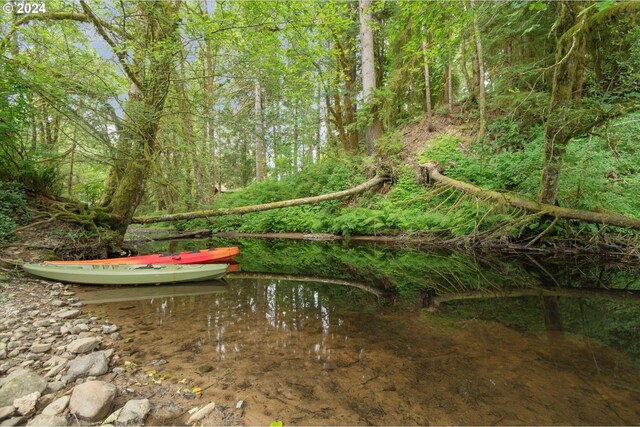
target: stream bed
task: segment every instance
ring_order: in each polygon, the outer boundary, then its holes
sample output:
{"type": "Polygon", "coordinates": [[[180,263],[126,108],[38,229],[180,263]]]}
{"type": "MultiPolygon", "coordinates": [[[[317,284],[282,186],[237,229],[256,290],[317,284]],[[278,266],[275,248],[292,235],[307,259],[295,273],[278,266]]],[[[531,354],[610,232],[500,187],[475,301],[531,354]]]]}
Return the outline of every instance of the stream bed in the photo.
{"type": "MultiPolygon", "coordinates": [[[[121,327],[120,351],[129,356],[124,358],[179,389],[184,380],[203,390],[193,402],[212,402],[233,409],[242,400],[241,424],[266,425],[276,420],[288,425],[427,425],[431,424],[498,425],[546,424],[617,425],[640,424],[640,273],[634,265],[577,260],[543,260],[530,257],[486,257],[446,251],[427,252],[370,245],[245,239],[238,241],[192,241],[144,247],[143,252],[229,245],[240,245],[239,269],[219,282],[132,288],[78,287],[78,295],[91,311],[121,327]]],[[[147,421],[158,425],[178,422],[174,415],[147,421]]],[[[189,399],[178,393],[166,399],[189,399]]]]}

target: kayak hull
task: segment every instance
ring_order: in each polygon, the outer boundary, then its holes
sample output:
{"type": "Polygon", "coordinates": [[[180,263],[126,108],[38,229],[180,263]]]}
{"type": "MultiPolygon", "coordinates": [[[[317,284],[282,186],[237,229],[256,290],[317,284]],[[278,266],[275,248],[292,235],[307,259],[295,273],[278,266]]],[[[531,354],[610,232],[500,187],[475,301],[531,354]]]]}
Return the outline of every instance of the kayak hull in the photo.
{"type": "Polygon", "coordinates": [[[222,278],[227,270],[229,264],[174,265],[169,264],[143,265],[61,265],[39,264],[24,264],[23,267],[26,272],[43,278],[70,283],[93,285],[138,285],[164,283],[176,283],[209,280],[222,278]]]}
{"type": "Polygon", "coordinates": [[[235,256],[239,254],[239,248],[235,247],[220,248],[200,250],[170,254],[155,254],[138,256],[92,260],[56,261],[45,261],[45,264],[58,265],[108,265],[121,264],[136,265],[159,264],[174,264],[178,265],[195,264],[224,263],[232,261],[235,256]]]}
{"type": "Polygon", "coordinates": [[[210,282],[184,283],[175,285],[171,284],[167,284],[160,286],[147,285],[137,286],[102,287],[96,290],[90,290],[84,293],[78,295],[83,303],[88,304],[98,304],[149,300],[159,298],[167,298],[191,296],[199,296],[224,293],[228,291],[228,286],[222,281],[210,282]]]}

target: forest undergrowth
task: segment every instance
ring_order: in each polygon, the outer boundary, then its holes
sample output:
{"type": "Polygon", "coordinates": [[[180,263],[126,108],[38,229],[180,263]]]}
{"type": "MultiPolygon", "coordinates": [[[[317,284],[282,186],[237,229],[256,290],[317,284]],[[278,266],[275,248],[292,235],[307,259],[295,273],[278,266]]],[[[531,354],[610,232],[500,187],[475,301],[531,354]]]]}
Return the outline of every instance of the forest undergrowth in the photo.
{"type": "MultiPolygon", "coordinates": [[[[420,180],[415,166],[428,161],[437,162],[448,176],[488,189],[519,194],[535,200],[540,188],[540,173],[544,147],[544,134],[541,126],[522,126],[507,118],[500,117],[489,123],[487,137],[479,141],[467,136],[469,124],[442,126],[443,132],[421,132],[422,122],[417,122],[388,135],[378,142],[376,156],[346,157],[329,152],[324,160],[282,179],[255,183],[240,191],[217,195],[213,208],[238,207],[328,193],[355,186],[377,171],[391,174],[391,182],[378,190],[345,200],[326,201],[318,204],[203,220],[186,221],[176,225],[181,229],[209,228],[212,232],[276,233],[281,232],[330,233],[344,236],[363,235],[430,237],[440,242],[471,245],[569,246],[574,248],[633,247],[638,245],[637,233],[619,228],[552,218],[469,196],[442,185],[425,185],[420,180]],[[416,134],[430,137],[421,144],[411,140],[416,134]]],[[[633,217],[640,216],[640,182],[639,149],[631,145],[631,134],[640,132],[640,122],[627,119],[623,122],[614,122],[600,134],[575,139],[569,144],[563,169],[558,201],[559,206],[603,212],[614,212],[633,217]]]]}

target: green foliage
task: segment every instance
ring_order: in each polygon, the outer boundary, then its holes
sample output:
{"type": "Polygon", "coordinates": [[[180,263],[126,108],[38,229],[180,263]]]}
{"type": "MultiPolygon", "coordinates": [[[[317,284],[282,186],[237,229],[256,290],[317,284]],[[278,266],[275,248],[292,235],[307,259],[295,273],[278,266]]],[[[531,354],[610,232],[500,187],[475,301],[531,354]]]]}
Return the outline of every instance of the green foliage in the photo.
{"type": "Polygon", "coordinates": [[[82,183],[75,188],[75,191],[79,198],[81,200],[91,205],[97,203],[101,195],[104,190],[104,179],[99,179],[101,180],[96,180],[82,183]]]}
{"type": "Polygon", "coordinates": [[[23,223],[29,220],[30,216],[27,209],[27,205],[22,185],[14,182],[0,181],[0,244],[10,240],[9,233],[15,228],[17,224],[23,223]]]}

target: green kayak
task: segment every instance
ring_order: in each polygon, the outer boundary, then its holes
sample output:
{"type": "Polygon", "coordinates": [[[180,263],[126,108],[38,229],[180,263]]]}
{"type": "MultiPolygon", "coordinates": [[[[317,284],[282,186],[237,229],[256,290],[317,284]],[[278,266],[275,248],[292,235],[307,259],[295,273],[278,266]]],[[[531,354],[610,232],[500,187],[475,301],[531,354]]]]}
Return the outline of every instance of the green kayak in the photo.
{"type": "Polygon", "coordinates": [[[58,281],[82,284],[97,285],[134,285],[201,281],[222,278],[230,264],[213,264],[179,265],[163,264],[145,265],[59,265],[27,263],[23,265],[24,271],[37,276],[58,281]]]}

